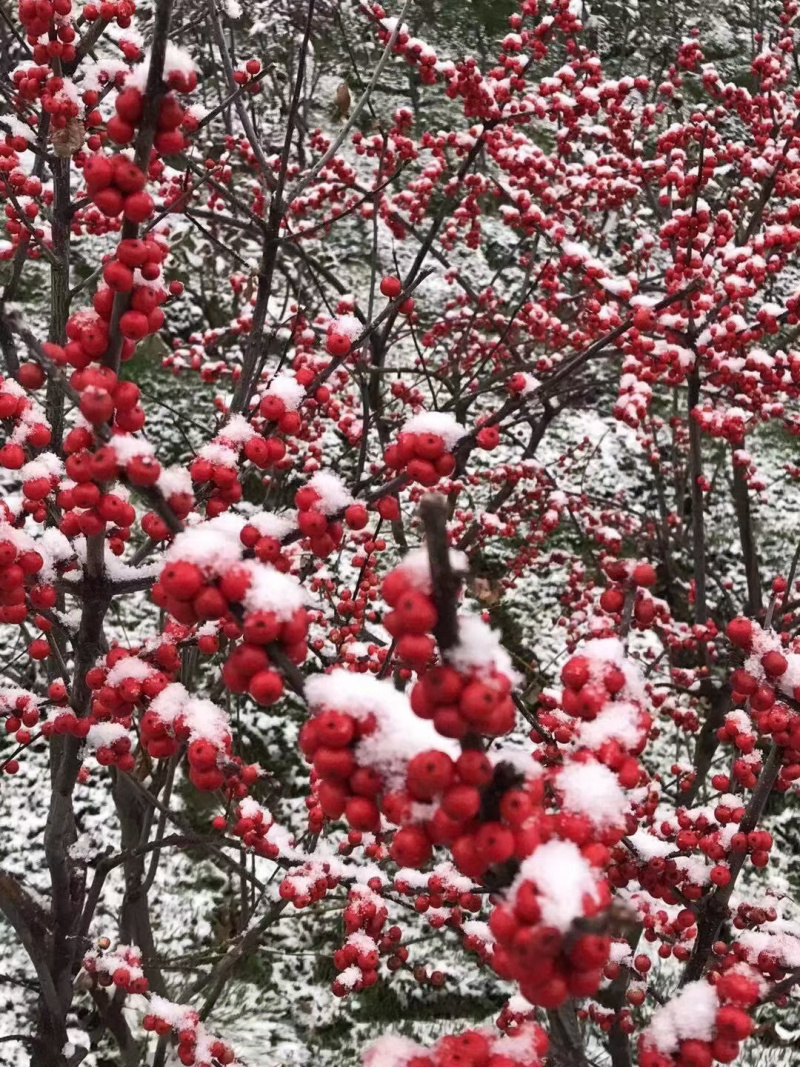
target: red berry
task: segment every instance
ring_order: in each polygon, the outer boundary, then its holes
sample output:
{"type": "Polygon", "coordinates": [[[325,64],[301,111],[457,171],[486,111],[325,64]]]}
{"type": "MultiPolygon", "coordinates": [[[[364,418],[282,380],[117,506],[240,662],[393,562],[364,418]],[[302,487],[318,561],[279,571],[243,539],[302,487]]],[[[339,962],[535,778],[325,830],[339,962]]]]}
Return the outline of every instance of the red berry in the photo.
{"type": "Polygon", "coordinates": [[[404,867],[418,868],[423,866],[430,858],[432,852],[430,842],[424,830],[418,826],[411,825],[401,828],[394,834],[390,848],[391,857],[399,866],[404,867]]]}
{"type": "Polygon", "coordinates": [[[381,279],[380,286],[380,292],[388,299],[396,299],[401,293],[403,288],[400,279],[394,276],[385,276],[381,279]]]}
{"type": "Polygon", "coordinates": [[[730,641],[735,645],[747,651],[750,650],[752,643],[752,624],[749,619],[742,617],[738,617],[731,620],[726,629],[726,633],[730,641]]]}

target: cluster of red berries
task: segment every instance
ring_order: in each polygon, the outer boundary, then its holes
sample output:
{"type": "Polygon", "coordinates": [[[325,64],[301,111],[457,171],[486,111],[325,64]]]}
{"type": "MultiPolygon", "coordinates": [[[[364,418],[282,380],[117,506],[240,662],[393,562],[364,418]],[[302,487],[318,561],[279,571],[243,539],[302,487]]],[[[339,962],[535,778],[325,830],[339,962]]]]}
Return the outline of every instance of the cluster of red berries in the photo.
{"type": "MultiPolygon", "coordinates": [[[[793,969],[791,953],[786,953],[778,938],[770,938],[764,947],[760,947],[758,941],[753,946],[736,940],[729,945],[724,942],[719,942],[713,946],[715,953],[721,957],[720,968],[724,973],[742,963],[769,980],[777,981],[786,976],[786,972],[793,969]]],[[[773,921],[777,917],[773,909],[764,909],[766,921],[773,921]]],[[[750,980],[752,984],[757,981],[753,973],[750,980]]]]}
{"type": "Polygon", "coordinates": [[[98,938],[97,947],[83,958],[83,969],[101,986],[108,987],[112,985],[123,992],[131,994],[143,994],[148,992],[148,982],[142,971],[141,951],[134,946],[121,945],[111,952],[109,938],[98,938]]]}
{"type": "MultiPolygon", "coordinates": [[[[168,92],[160,101],[153,146],[159,156],[170,156],[181,152],[189,143],[180,128],[185,121],[186,111],[174,92],[168,92]]],[[[120,145],[131,144],[144,117],[144,96],[137,87],[127,87],[117,94],[115,101],[115,115],[107,122],[107,132],[110,139],[120,145]]],[[[189,92],[197,86],[197,76],[192,71],[182,91],[189,92]]]]}
{"type": "Polygon", "coordinates": [[[391,795],[391,805],[383,803],[387,816],[402,826],[392,840],[391,855],[402,866],[415,867],[430,856],[432,845],[447,845],[458,870],[470,878],[481,879],[491,867],[498,869],[511,861],[518,861],[529,855],[539,842],[539,814],[543,797],[543,782],[536,777],[525,779],[507,764],[492,765],[486,755],[477,750],[465,750],[454,760],[445,753],[433,750],[421,753],[410,761],[406,778],[406,794],[391,795]],[[415,801],[436,805],[426,823],[407,825],[415,801]]]}
{"type": "Polygon", "coordinates": [[[441,435],[431,432],[401,432],[398,436],[396,443],[389,445],[384,452],[384,461],[389,468],[398,471],[405,471],[410,481],[415,482],[425,487],[434,486],[441,478],[451,475],[455,468],[455,459],[452,453],[447,450],[445,441],[441,435]]]}
{"type": "MultiPolygon", "coordinates": [[[[396,891],[413,899],[414,910],[425,916],[428,924],[433,929],[449,928],[461,934],[463,948],[468,952],[474,953],[482,963],[489,962],[492,950],[491,939],[483,931],[485,924],[467,928],[471,913],[478,913],[481,909],[481,897],[472,890],[472,880],[456,873],[449,863],[436,868],[421,881],[417,874],[409,881],[409,870],[399,872],[394,878],[394,887],[396,891]]],[[[420,982],[427,981],[436,986],[439,982],[436,971],[419,978],[415,967],[415,976],[420,982]]]]}
{"type": "MultiPolygon", "coordinates": [[[[730,714],[716,735],[722,740],[731,740],[745,755],[754,751],[757,739],[756,732],[770,737],[782,752],[782,762],[774,788],[785,793],[800,777],[800,713],[778,698],[781,693],[794,701],[800,700],[800,653],[783,648],[779,639],[772,631],[765,631],[753,620],[738,616],[729,623],[726,632],[729,640],[747,656],[746,663],[731,674],[732,702],[747,705],[751,718],[739,712],[730,714]]],[[[734,774],[749,787],[755,786],[753,767],[740,764],[738,770],[734,764],[734,774]]]]}
{"type": "Polygon", "coordinates": [[[130,28],[132,17],[136,10],[135,0],[103,0],[99,3],[95,2],[86,4],[82,12],[83,17],[90,23],[100,19],[107,22],[115,22],[120,28],[125,29],[130,28]]]}
{"type": "Polygon", "coordinates": [[[192,701],[182,686],[174,682],[163,695],[152,702],[140,719],[139,732],[141,743],[152,758],[163,758],[174,755],[185,743],[190,782],[198,789],[204,791],[215,791],[223,788],[229,797],[241,800],[261,775],[261,768],[256,764],[245,764],[241,758],[232,754],[232,741],[225,714],[209,701],[192,701]],[[176,695],[182,706],[176,713],[175,702],[176,695]]]}
{"type": "MultiPolygon", "coordinates": [[[[347,939],[345,945],[334,952],[333,961],[339,974],[332,984],[332,993],[341,998],[351,992],[359,992],[375,984],[378,979],[377,967],[381,953],[380,944],[384,941],[383,930],[388,917],[387,907],[375,891],[381,886],[377,883],[372,886],[355,885],[348,892],[348,900],[342,915],[347,939]]],[[[385,939],[387,949],[401,948],[401,956],[407,955],[398,944],[400,929],[394,928],[395,933],[385,939]]]]}
{"type": "Polygon", "coordinates": [[[110,218],[115,218],[121,215],[130,222],[140,223],[151,217],[154,207],[152,197],[145,190],[147,175],[131,160],[122,153],[109,156],[98,153],[87,156],[84,161],[83,174],[90,199],[103,214],[110,218]]]}
{"type": "MultiPolygon", "coordinates": [[[[13,688],[0,689],[0,718],[4,719],[3,726],[5,733],[13,736],[18,746],[28,746],[33,738],[31,731],[39,722],[40,716],[37,700],[34,695],[24,690],[13,688]]],[[[19,762],[14,755],[0,763],[0,768],[9,774],[15,774],[19,769],[19,762]]]]}
{"type": "Polygon", "coordinates": [[[41,99],[43,109],[49,113],[54,127],[64,127],[69,119],[77,117],[78,111],[78,104],[64,92],[64,80],[54,75],[49,63],[50,59],[57,56],[63,61],[68,62],[75,57],[74,41],[75,37],[74,28],[68,24],[61,24],[55,38],[51,39],[48,45],[37,45],[34,51],[38,51],[36,62],[40,64],[17,68],[12,76],[16,91],[24,102],[41,99]]]}
{"type": "MultiPolygon", "coordinates": [[[[146,487],[155,485],[161,473],[161,466],[147,451],[129,456],[118,455],[114,447],[103,445],[96,448],[93,434],[86,427],[76,427],[65,437],[66,473],[76,485],[59,491],[57,502],[65,511],[58,528],[69,538],[81,533],[89,536],[102,532],[108,523],[114,524],[109,532],[109,546],[114,553],[120,555],[129,536],[133,516],[128,502],[120,494],[107,492],[104,484],[114,480],[122,472],[129,484],[146,487]]],[[[94,381],[104,381],[105,385],[92,387],[87,407],[97,401],[107,407],[107,401],[100,391],[110,392],[111,377],[91,374],[94,381]]],[[[175,494],[168,499],[177,517],[185,517],[191,507],[192,498],[184,499],[185,494],[175,494]]],[[[114,409],[115,417],[124,416],[126,410],[135,414],[137,406],[129,409],[114,409]]],[[[116,388],[111,386],[111,404],[116,400],[116,388]]]]}
{"type": "Polygon", "coordinates": [[[751,929],[777,920],[777,910],[773,907],[762,907],[744,902],[739,902],[731,924],[737,929],[751,929]]]}
{"type": "MultiPolygon", "coordinates": [[[[241,839],[244,846],[269,859],[277,859],[279,855],[279,847],[267,839],[267,835],[274,824],[271,815],[252,798],[246,796],[235,810],[236,818],[230,824],[230,832],[241,839]]],[[[216,816],[212,821],[213,828],[221,832],[226,829],[226,820],[224,816],[216,816]]]]}
{"type": "MultiPolygon", "coordinates": [[[[707,1000],[707,989],[695,990],[702,983],[694,983],[684,988],[680,996],[660,1009],[656,1016],[662,1013],[668,1017],[663,1029],[676,1035],[673,1039],[663,1043],[668,1046],[662,1049],[647,1031],[639,1038],[639,1062],[642,1067],[712,1067],[715,1062],[725,1064],[732,1063],[739,1055],[741,1043],[750,1036],[755,1025],[748,1012],[758,1000],[759,984],[756,978],[734,970],[718,975],[714,988],[717,1002],[711,1034],[678,1038],[677,1033],[691,1033],[691,1027],[676,1025],[672,1020],[681,1010],[681,1003],[686,997],[687,1003],[685,1010],[690,1013],[691,997],[698,995],[707,1000]]],[[[701,1025],[705,1032],[706,1026],[704,1021],[701,1025]]]]}
{"type": "MultiPolygon", "coordinates": [[[[72,10],[71,0],[20,0],[18,7],[18,16],[27,36],[28,43],[35,46],[41,37],[48,34],[57,17],[60,24],[70,26],[69,20],[72,10]]],[[[71,57],[74,58],[74,48],[71,57]]]]}
{"type": "Polygon", "coordinates": [[[356,749],[359,742],[375,733],[378,725],[375,716],[360,717],[325,706],[316,709],[312,706],[312,717],[302,725],[298,742],[300,749],[307,761],[313,763],[315,779],[314,792],[323,814],[330,819],[345,818],[352,829],[374,833],[380,831],[380,812],[378,801],[384,787],[383,777],[372,768],[358,766],[356,749]]]}
{"type": "Polygon", "coordinates": [[[237,85],[244,86],[246,90],[251,93],[258,93],[261,88],[261,81],[259,76],[263,74],[264,66],[256,57],[245,61],[242,67],[233,71],[233,80],[237,85]]]}
{"type": "Polygon", "coordinates": [[[264,563],[270,564],[281,573],[287,573],[291,567],[291,560],[284,550],[281,539],[273,534],[263,533],[259,527],[252,523],[247,523],[240,532],[240,540],[245,548],[252,551],[254,557],[264,563]]]}
{"type": "Polygon", "coordinates": [[[281,696],[283,689],[281,674],[271,668],[268,645],[278,645],[293,663],[303,663],[307,653],[308,612],[301,606],[278,610],[243,609],[243,605],[254,582],[263,582],[276,587],[282,583],[290,584],[294,595],[294,580],[266,564],[244,562],[229,567],[220,573],[209,567],[204,568],[180,556],[181,544],[177,540],[151,592],[153,600],[180,622],[190,626],[203,620],[224,619],[232,636],[240,635],[244,640],[232,649],[222,669],[224,683],[233,692],[247,692],[261,704],[271,704],[281,696]]]}
{"type": "Polygon", "coordinates": [[[298,510],[297,519],[297,526],[302,535],[308,538],[310,549],[314,555],[322,559],[330,555],[341,543],[343,530],[342,525],[338,518],[328,514],[322,496],[310,485],[305,485],[296,492],[294,502],[298,510]]]}
{"type": "Polygon", "coordinates": [[[51,431],[44,414],[36,403],[25,394],[24,386],[13,380],[0,377],[0,420],[12,422],[13,426],[8,433],[8,438],[0,448],[0,466],[7,469],[18,470],[24,465],[26,457],[24,445],[37,449],[45,448],[51,442],[51,431]]]}
{"type": "Polygon", "coordinates": [[[408,761],[401,788],[387,789],[385,778],[373,765],[359,765],[359,747],[366,738],[380,738],[381,720],[373,714],[363,716],[336,709],[329,702],[316,708],[312,705],[312,717],[303,726],[299,740],[300,749],[314,768],[314,792],[324,815],[332,819],[345,818],[351,828],[364,832],[380,833],[382,812],[396,826],[389,852],[400,867],[420,868],[430,859],[434,845],[448,845],[459,870],[472,877],[480,877],[491,866],[528,855],[538,838],[530,818],[542,800],[543,788],[537,779],[524,783],[501,764],[496,769],[480,750],[463,751],[456,759],[438,748],[419,752],[408,761]],[[415,813],[422,804],[429,813],[421,820],[415,813]]]}
{"type": "Polygon", "coordinates": [[[236,1060],[235,1052],[229,1044],[208,1034],[197,1011],[170,1003],[160,998],[151,998],[150,1009],[143,1017],[142,1024],[145,1031],[153,1033],[162,1038],[167,1037],[174,1032],[177,1037],[176,1055],[180,1063],[187,1067],[225,1067],[236,1060]]]}
{"type": "Polygon", "coordinates": [[[43,557],[16,531],[7,531],[0,523],[0,622],[19,625],[29,616],[26,598],[30,597],[31,605],[43,608],[54,606],[53,587],[48,584],[35,584],[36,578],[44,565],[43,557]]]}
{"type": "MultiPolygon", "coordinates": [[[[512,1035],[497,1035],[490,1030],[470,1029],[440,1038],[430,1050],[418,1045],[416,1050],[403,1049],[403,1062],[409,1067],[540,1067],[546,1055],[549,1043],[548,1035],[538,1024],[526,1021],[518,1026],[512,1035]]],[[[363,1060],[364,1067],[390,1062],[391,1049],[387,1045],[393,1038],[384,1038],[366,1050],[363,1060]]]]}
{"type": "Polygon", "coordinates": [[[148,233],[144,239],[126,238],[119,243],[113,257],[107,261],[103,269],[103,277],[107,288],[97,289],[92,304],[103,322],[108,322],[111,318],[115,293],[129,293],[128,309],[120,316],[120,331],[124,338],[136,341],[159,330],[164,323],[164,313],[161,308],[171,295],[183,290],[180,283],[171,284],[167,290],[157,283],[162,273],[161,266],[169,251],[166,242],[148,233]]]}
{"type": "Polygon", "coordinates": [[[308,860],[289,869],[279,887],[279,895],[281,899],[289,901],[298,910],[305,908],[325,898],[329,892],[339,885],[339,878],[332,872],[328,863],[315,860],[308,860]]]}
{"type": "MultiPolygon", "coordinates": [[[[527,876],[524,866],[507,902],[497,906],[490,916],[489,925],[496,942],[491,964],[500,976],[517,982],[523,996],[534,1005],[555,1009],[569,997],[580,998],[593,995],[600,986],[610,952],[610,938],[604,934],[566,932],[542,919],[547,904],[536,882],[527,876]]],[[[610,889],[601,872],[586,863],[585,870],[592,883],[582,902],[582,914],[588,918],[603,912],[611,902],[610,889]]],[[[561,849],[569,847],[577,858],[582,858],[578,848],[567,843],[554,842],[561,849]]]]}
{"type": "Polygon", "coordinates": [[[280,431],[285,434],[295,434],[300,430],[302,423],[301,417],[297,410],[287,406],[286,401],[275,392],[270,390],[259,401],[259,414],[267,423],[275,424],[280,431]]]}
{"type": "Polygon", "coordinates": [[[180,667],[180,656],[174,644],[163,641],[151,655],[152,663],[119,646],[109,650],[103,664],[97,664],[87,672],[86,681],[92,692],[91,714],[99,721],[130,720],[136,711],[144,708],[165,689],[174,673],[180,667]]]}
{"type": "MultiPolygon", "coordinates": [[[[279,464],[286,454],[286,445],[282,438],[274,435],[266,437],[260,434],[255,434],[245,442],[244,454],[247,459],[260,469],[269,469],[279,464]]],[[[287,414],[296,415],[295,411],[287,414]]]]}
{"type": "Polygon", "coordinates": [[[333,952],[333,963],[339,975],[332,983],[332,991],[335,996],[342,997],[352,992],[357,993],[374,985],[378,980],[378,968],[380,953],[378,945],[368,934],[355,932],[349,935],[344,945],[333,952]]]}
{"type": "MultiPolygon", "coordinates": [[[[495,737],[506,734],[513,729],[515,721],[515,707],[511,696],[512,682],[503,672],[493,669],[469,676],[446,664],[433,666],[421,673],[411,692],[411,706],[418,717],[431,720],[437,732],[445,737],[460,739],[471,733],[495,737]]],[[[411,592],[400,598],[396,611],[401,609],[404,602],[409,605],[411,598],[422,595],[411,592]]],[[[398,642],[398,654],[404,657],[398,642]]]]}
{"type": "Polygon", "coordinates": [[[392,610],[384,615],[383,625],[396,641],[396,655],[416,670],[422,670],[433,658],[436,646],[430,631],[437,625],[437,613],[428,586],[421,586],[408,568],[401,566],[389,572],[382,581],[381,590],[383,598],[392,610]]]}
{"type": "MultiPolygon", "coordinates": [[[[421,82],[426,85],[434,85],[437,80],[437,65],[440,59],[434,49],[416,38],[411,37],[403,27],[397,35],[394,46],[395,53],[403,57],[409,65],[416,69],[421,82]]],[[[391,35],[389,30],[384,25],[378,24],[378,38],[384,45],[388,43],[391,35]]],[[[385,14],[384,9],[376,3],[371,9],[378,19],[384,20],[385,14]]]]}
{"type": "Polygon", "coordinates": [[[232,449],[227,440],[218,439],[200,451],[189,466],[189,472],[193,483],[198,486],[207,486],[206,515],[210,518],[216,517],[242,498],[243,492],[236,465],[237,453],[232,449]]]}
{"type": "MultiPolygon", "coordinates": [[[[603,610],[610,613],[621,612],[625,603],[627,592],[637,587],[648,588],[655,585],[657,578],[656,571],[650,563],[642,562],[634,564],[630,560],[610,559],[604,563],[604,570],[613,584],[608,586],[600,596],[600,605],[603,610]]],[[[640,612],[645,614],[649,609],[641,608],[640,612]]],[[[644,622],[644,618],[637,617],[637,621],[644,622]]]]}
{"type": "MultiPolygon", "coordinates": [[[[575,722],[569,738],[580,737],[582,723],[592,722],[605,710],[616,702],[631,703],[626,690],[627,681],[624,669],[616,662],[595,656],[589,644],[584,654],[573,655],[563,666],[560,676],[564,686],[561,697],[561,707],[575,722]]],[[[642,769],[637,757],[645,745],[653,718],[639,706],[631,725],[637,740],[626,746],[613,738],[604,741],[593,754],[595,759],[614,772],[623,788],[631,789],[640,783],[642,769]]]]}

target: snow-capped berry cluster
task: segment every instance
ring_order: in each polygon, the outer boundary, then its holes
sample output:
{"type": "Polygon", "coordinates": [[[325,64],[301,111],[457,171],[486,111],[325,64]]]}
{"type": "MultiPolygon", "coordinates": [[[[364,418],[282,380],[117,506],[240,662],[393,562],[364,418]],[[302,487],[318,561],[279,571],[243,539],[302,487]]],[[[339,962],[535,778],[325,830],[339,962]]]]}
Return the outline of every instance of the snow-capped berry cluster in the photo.
{"type": "Polygon", "coordinates": [[[232,1047],[226,1042],[210,1034],[201,1020],[198,1010],[174,1003],[152,993],[149,997],[148,1009],[142,1020],[142,1025],[145,1031],[154,1033],[163,1039],[173,1034],[177,1040],[176,1057],[184,1067],[225,1067],[235,1062],[236,1057],[232,1047]]]}
{"type": "Polygon", "coordinates": [[[286,436],[297,434],[304,423],[298,410],[305,396],[305,388],[293,374],[281,374],[274,377],[259,402],[258,412],[263,422],[260,433],[256,433],[244,442],[244,456],[260,469],[269,469],[281,464],[286,455],[286,443],[278,432],[286,436]]]}
{"type": "Polygon", "coordinates": [[[577,720],[565,733],[561,760],[546,766],[536,795],[526,791],[526,816],[520,825],[525,849],[507,897],[491,914],[488,924],[496,940],[491,964],[504,977],[516,980],[524,997],[533,1004],[555,1008],[567,998],[589,996],[599,988],[612,947],[606,934],[581,933],[576,924],[602,914],[611,902],[611,887],[606,870],[611,854],[609,849],[633,828],[630,797],[625,791],[638,785],[642,774],[636,756],[646,741],[651,718],[642,710],[643,685],[635,669],[626,661],[621,644],[614,639],[591,641],[562,667],[562,709],[577,720]],[[554,813],[544,811],[545,782],[557,807],[554,813]]]}
{"type": "Polygon", "coordinates": [[[775,631],[762,629],[756,621],[743,617],[736,617],[727,626],[727,637],[746,657],[742,666],[731,674],[732,701],[741,706],[729,715],[717,732],[720,740],[731,742],[743,755],[733,763],[733,775],[745,786],[753,789],[761,764],[760,755],[755,751],[758,735],[770,737],[781,751],[781,763],[775,788],[784,793],[800,778],[800,714],[794,704],[800,699],[800,653],[785,648],[775,631]]]}
{"type": "Polygon", "coordinates": [[[522,863],[506,902],[495,908],[489,919],[489,926],[497,942],[492,957],[492,965],[501,976],[515,980],[523,996],[533,1004],[548,1008],[556,1008],[569,997],[591,996],[599,988],[610,951],[610,938],[603,934],[582,934],[572,927],[577,919],[594,917],[603,912],[611,902],[610,888],[602,869],[594,865],[573,842],[554,840],[539,845],[522,863]]]}
{"type": "Polygon", "coordinates": [[[408,821],[411,813],[395,809],[392,799],[398,788],[405,786],[408,762],[436,741],[436,734],[416,720],[405,697],[388,682],[377,681],[374,677],[337,669],[332,674],[315,676],[308,680],[306,694],[312,716],[303,726],[299,740],[301,751],[313,766],[316,779],[315,793],[324,814],[333,819],[345,818],[352,829],[369,832],[380,832],[382,807],[388,819],[396,823],[408,821]]]}
{"type": "Polygon", "coordinates": [[[602,610],[611,613],[618,613],[623,610],[627,596],[631,596],[633,603],[633,617],[642,627],[647,625],[655,618],[656,610],[653,601],[644,591],[654,585],[657,580],[656,571],[650,563],[643,561],[635,563],[631,560],[609,559],[604,564],[604,569],[611,582],[601,594],[599,602],[602,610]]]}
{"type": "MultiPolygon", "coordinates": [[[[20,688],[7,686],[0,689],[0,728],[8,735],[13,735],[15,741],[21,749],[31,743],[33,736],[31,732],[40,721],[39,699],[31,692],[20,688]]],[[[19,769],[19,761],[14,753],[0,764],[0,769],[8,774],[15,774],[19,769]]]]}
{"type": "Polygon", "coordinates": [[[384,938],[383,929],[388,917],[388,911],[385,904],[378,894],[369,886],[355,885],[349,890],[347,902],[343,914],[346,936],[345,943],[333,953],[333,963],[339,973],[331,986],[334,995],[342,997],[351,992],[359,992],[375,984],[378,979],[378,965],[382,950],[382,942],[387,941],[383,950],[392,951],[401,950],[401,958],[408,953],[397,945],[398,937],[384,938]]]}
{"type": "Polygon", "coordinates": [[[193,483],[206,488],[206,515],[210,518],[215,517],[242,499],[242,487],[239,477],[239,455],[242,449],[257,436],[254,428],[242,416],[234,416],[222,428],[212,441],[202,447],[189,465],[189,472],[193,483]]]}
{"type": "MultiPolygon", "coordinates": [[[[44,411],[27,393],[24,387],[12,379],[0,377],[0,419],[11,421],[13,425],[0,449],[0,467],[13,470],[20,470],[26,462],[26,447],[36,449],[46,448],[51,441],[51,430],[44,411]]],[[[39,376],[36,387],[41,384],[43,379],[39,376]]]]}
{"type": "Polygon", "coordinates": [[[136,946],[119,945],[111,950],[109,938],[100,938],[93,950],[83,957],[83,969],[101,986],[114,986],[125,993],[134,994],[142,994],[147,993],[149,985],[142,969],[141,951],[136,946]]]}
{"type": "Polygon", "coordinates": [[[394,1067],[494,1067],[509,1067],[512,1063],[518,1067],[539,1067],[545,1060],[549,1043],[546,1032],[536,1023],[526,1022],[512,1035],[499,1035],[490,1030],[470,1029],[442,1037],[429,1049],[407,1038],[386,1034],[366,1048],[363,1055],[363,1067],[383,1067],[390,1064],[394,1067]]]}
{"type": "Polygon", "coordinates": [[[35,542],[20,530],[0,521],[0,622],[21,625],[28,617],[28,602],[35,608],[51,608],[55,602],[55,591],[51,585],[40,580],[45,561],[42,555],[35,547],[35,542]]]}
{"type": "Polygon", "coordinates": [[[389,445],[384,453],[384,462],[393,470],[405,472],[410,480],[426,487],[434,486],[441,478],[449,476],[455,469],[454,449],[467,432],[453,417],[444,413],[426,412],[415,416],[406,421],[398,435],[396,443],[389,445]]]}
{"type": "Polygon", "coordinates": [[[282,900],[288,901],[298,910],[308,907],[326,897],[329,892],[337,887],[339,883],[338,875],[333,871],[330,863],[312,858],[302,862],[295,864],[288,869],[279,887],[279,895],[282,900]]]}
{"type": "MultiPolygon", "coordinates": [[[[396,655],[420,673],[411,695],[411,706],[419,718],[432,721],[435,730],[444,737],[461,739],[469,733],[499,737],[514,728],[515,710],[511,692],[516,676],[492,632],[477,617],[459,616],[459,644],[445,652],[443,664],[431,666],[436,646],[432,633],[438,622],[437,611],[432,594],[430,571],[426,555],[422,551],[407,554],[401,564],[386,575],[381,586],[383,598],[392,610],[383,616],[383,625],[396,641],[396,655]]],[[[458,553],[453,553],[451,563],[455,571],[463,571],[464,561],[458,553]]]]}
{"type": "MultiPolygon", "coordinates": [[[[145,100],[143,92],[137,85],[125,86],[117,95],[114,102],[115,113],[109,120],[106,127],[109,138],[119,145],[128,145],[133,141],[143,120],[145,100]]],[[[160,99],[153,145],[156,151],[161,156],[175,155],[183,150],[188,142],[180,127],[185,123],[186,111],[175,92],[168,92],[160,99]]],[[[167,73],[167,82],[185,93],[193,92],[197,85],[197,75],[193,69],[183,73],[174,70],[167,73]],[[175,81],[180,77],[179,86],[175,81]]]]}
{"type": "Polygon", "coordinates": [[[297,511],[297,526],[301,534],[307,538],[311,551],[320,558],[326,558],[339,546],[342,536],[342,525],[340,518],[352,504],[352,496],[337,476],[327,471],[319,471],[295,494],[294,501],[297,511]]]}
{"type": "Polygon", "coordinates": [[[639,1040],[639,1063],[644,1067],[712,1067],[714,1062],[729,1064],[738,1057],[741,1043],[753,1032],[754,1024],[746,1009],[751,1009],[759,997],[761,984],[757,975],[746,973],[746,969],[729,971],[719,976],[714,986],[705,979],[690,983],[655,1012],[647,1028],[639,1040]]]}
{"type": "Polygon", "coordinates": [[[193,526],[176,536],[165,557],[166,563],[152,592],[153,599],[186,625],[213,619],[229,620],[234,634],[243,636],[242,643],[234,646],[223,666],[223,676],[228,688],[235,692],[248,692],[261,703],[268,704],[278,699],[283,691],[282,677],[271,665],[268,645],[279,647],[293,663],[305,660],[308,623],[304,591],[296,579],[267,564],[243,559],[244,547],[241,536],[245,523],[237,517],[225,514],[193,526]]]}
{"type": "MultiPolygon", "coordinates": [[[[251,797],[244,797],[235,810],[236,818],[231,821],[230,832],[235,836],[240,838],[244,846],[269,859],[277,859],[280,854],[280,846],[267,837],[275,824],[270,813],[251,797]]],[[[217,816],[211,821],[214,828],[220,831],[224,830],[227,824],[224,816],[217,816]]],[[[243,781],[252,781],[249,775],[242,773],[243,781]]]]}

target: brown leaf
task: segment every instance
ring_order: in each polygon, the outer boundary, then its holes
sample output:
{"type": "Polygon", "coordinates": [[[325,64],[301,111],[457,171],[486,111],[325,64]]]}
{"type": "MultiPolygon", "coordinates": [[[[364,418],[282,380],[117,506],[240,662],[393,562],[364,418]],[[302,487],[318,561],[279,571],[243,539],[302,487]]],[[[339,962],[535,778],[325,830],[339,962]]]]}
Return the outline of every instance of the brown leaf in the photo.
{"type": "Polygon", "coordinates": [[[61,158],[70,158],[83,146],[85,138],[85,128],[82,122],[75,118],[70,118],[63,128],[54,129],[51,135],[51,140],[55,155],[61,158]]]}
{"type": "Polygon", "coordinates": [[[351,97],[349,87],[346,82],[342,82],[338,87],[335,94],[334,101],[339,117],[343,118],[349,114],[351,103],[351,97]]]}
{"type": "Polygon", "coordinates": [[[488,607],[494,606],[500,602],[502,595],[499,583],[495,580],[477,576],[469,580],[468,584],[470,591],[476,598],[481,603],[488,607]]]}

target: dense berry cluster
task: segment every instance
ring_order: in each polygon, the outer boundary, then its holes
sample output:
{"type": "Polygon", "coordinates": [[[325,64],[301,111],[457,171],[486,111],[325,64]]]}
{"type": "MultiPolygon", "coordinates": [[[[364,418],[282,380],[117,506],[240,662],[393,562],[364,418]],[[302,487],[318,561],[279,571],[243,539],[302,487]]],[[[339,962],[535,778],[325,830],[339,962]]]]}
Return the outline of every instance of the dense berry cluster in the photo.
{"type": "Polygon", "coordinates": [[[470,1029],[441,1038],[429,1050],[405,1038],[385,1037],[373,1043],[364,1053],[364,1067],[371,1067],[390,1062],[398,1067],[497,1067],[509,1067],[513,1064],[523,1067],[538,1067],[545,1059],[549,1043],[545,1031],[535,1023],[526,1023],[519,1027],[513,1036],[498,1035],[488,1030],[470,1029]]]}

